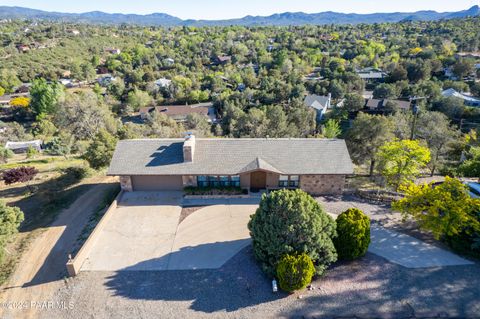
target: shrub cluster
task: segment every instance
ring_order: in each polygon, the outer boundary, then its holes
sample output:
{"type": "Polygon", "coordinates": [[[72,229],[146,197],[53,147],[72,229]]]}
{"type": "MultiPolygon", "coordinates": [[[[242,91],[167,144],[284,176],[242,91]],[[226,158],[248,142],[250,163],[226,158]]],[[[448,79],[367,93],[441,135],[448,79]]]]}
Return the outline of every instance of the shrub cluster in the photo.
{"type": "Polygon", "coordinates": [[[262,270],[269,275],[274,276],[276,272],[276,267],[280,259],[286,254],[305,253],[313,260],[316,270],[316,274],[321,275],[331,263],[337,261],[337,256],[332,238],[336,236],[335,222],[322,208],[318,202],[302,190],[289,190],[283,189],[264,195],[256,212],[252,215],[248,225],[252,239],[254,255],[261,265],[262,270]]]}
{"type": "Polygon", "coordinates": [[[199,187],[189,186],[184,188],[184,190],[185,194],[190,195],[239,195],[248,193],[248,191],[243,189],[239,187],[226,186],[222,187],[199,187]]]}
{"type": "Polygon", "coordinates": [[[12,207],[8,206],[2,201],[0,201],[0,262],[2,261],[4,254],[5,249],[4,248],[5,246],[12,237],[12,236],[18,232],[18,228],[21,223],[24,219],[24,215],[22,211],[17,207],[12,207]]]}
{"type": "Polygon", "coordinates": [[[315,267],[310,257],[306,253],[295,255],[286,255],[281,258],[276,268],[276,272],[280,288],[288,292],[293,292],[293,291],[305,288],[310,283],[315,272],[315,267]]]}
{"type": "Polygon", "coordinates": [[[335,245],[339,258],[345,260],[352,260],[365,255],[368,249],[370,242],[370,219],[360,210],[356,208],[350,208],[338,216],[336,220],[337,226],[337,233],[338,235],[334,240],[335,245]]]}

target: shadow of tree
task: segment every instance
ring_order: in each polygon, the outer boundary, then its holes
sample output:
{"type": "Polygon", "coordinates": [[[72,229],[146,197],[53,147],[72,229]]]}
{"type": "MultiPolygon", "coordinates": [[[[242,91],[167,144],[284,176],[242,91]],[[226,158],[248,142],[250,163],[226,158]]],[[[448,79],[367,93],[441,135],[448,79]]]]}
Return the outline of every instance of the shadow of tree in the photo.
{"type": "Polygon", "coordinates": [[[242,250],[219,269],[188,270],[150,271],[134,271],[122,270],[107,278],[105,286],[116,295],[131,299],[142,300],[191,301],[191,309],[199,312],[212,313],[218,311],[232,312],[242,308],[257,305],[287,297],[284,293],[273,294],[271,290],[271,281],[261,271],[254,260],[251,245],[242,250]]]}

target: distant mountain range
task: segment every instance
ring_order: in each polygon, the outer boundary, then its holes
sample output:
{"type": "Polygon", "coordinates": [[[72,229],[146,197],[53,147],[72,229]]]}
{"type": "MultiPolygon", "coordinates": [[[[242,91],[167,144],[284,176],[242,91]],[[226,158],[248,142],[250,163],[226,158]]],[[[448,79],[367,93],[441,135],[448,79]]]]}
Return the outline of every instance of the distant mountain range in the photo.
{"type": "Polygon", "coordinates": [[[425,21],[466,17],[480,15],[480,7],[476,5],[467,10],[452,12],[420,11],[409,13],[402,12],[388,13],[356,14],[339,13],[330,11],[318,13],[288,12],[264,16],[246,16],[242,18],[225,20],[185,20],[163,13],[156,13],[144,15],[132,14],[106,13],[97,11],[82,13],[70,13],[50,12],[22,7],[0,6],[0,19],[34,19],[73,22],[95,24],[128,24],[162,26],[221,26],[232,25],[255,26],[275,26],[300,25],[345,24],[374,23],[410,21],[420,20],[425,21]]]}

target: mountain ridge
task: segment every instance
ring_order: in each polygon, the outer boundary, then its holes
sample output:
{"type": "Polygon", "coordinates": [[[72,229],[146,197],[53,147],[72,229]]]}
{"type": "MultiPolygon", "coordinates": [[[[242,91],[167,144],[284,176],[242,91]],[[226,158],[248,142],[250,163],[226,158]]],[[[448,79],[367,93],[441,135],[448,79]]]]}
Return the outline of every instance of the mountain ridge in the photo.
{"type": "Polygon", "coordinates": [[[254,26],[277,26],[300,25],[349,24],[395,22],[408,21],[412,20],[425,21],[467,17],[480,15],[480,7],[476,5],[468,9],[454,12],[439,12],[432,10],[424,10],[413,12],[369,13],[370,14],[343,13],[328,11],[318,13],[290,12],[277,13],[266,16],[256,16],[248,15],[241,18],[218,20],[205,20],[183,19],[164,13],[137,14],[107,13],[100,11],[93,11],[81,13],[72,13],[52,12],[16,6],[0,6],[0,19],[21,19],[46,20],[101,24],[131,24],[151,26],[224,26],[231,25],[254,26]]]}

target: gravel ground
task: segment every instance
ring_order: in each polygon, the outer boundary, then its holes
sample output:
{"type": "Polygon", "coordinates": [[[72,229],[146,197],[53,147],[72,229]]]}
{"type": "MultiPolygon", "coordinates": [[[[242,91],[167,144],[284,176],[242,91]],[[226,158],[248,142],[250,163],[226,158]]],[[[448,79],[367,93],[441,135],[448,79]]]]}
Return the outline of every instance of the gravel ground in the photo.
{"type": "MultiPolygon", "coordinates": [[[[64,287],[57,291],[53,300],[54,307],[39,312],[41,318],[245,318],[480,318],[480,264],[461,266],[420,269],[407,269],[370,253],[360,260],[348,263],[338,263],[332,266],[326,275],[313,281],[314,291],[302,291],[292,295],[271,292],[271,279],[264,276],[255,262],[250,245],[219,269],[212,270],[166,271],[82,272],[78,277],[67,280],[64,287]]],[[[338,214],[351,207],[358,207],[370,216],[373,221],[386,226],[399,225],[400,214],[390,212],[389,205],[375,205],[348,195],[341,197],[322,197],[317,199],[329,213],[338,214]]]]}
{"type": "Polygon", "coordinates": [[[270,280],[262,274],[253,258],[251,248],[247,247],[221,268],[216,270],[142,272],[138,271],[112,273],[100,272],[83,272],[56,293],[53,303],[67,305],[70,310],[57,307],[40,312],[42,318],[228,318],[424,318],[447,318],[480,318],[480,265],[424,269],[407,269],[370,254],[358,261],[333,265],[325,277],[319,278],[313,282],[314,290],[301,292],[291,295],[271,292],[270,280]]]}

